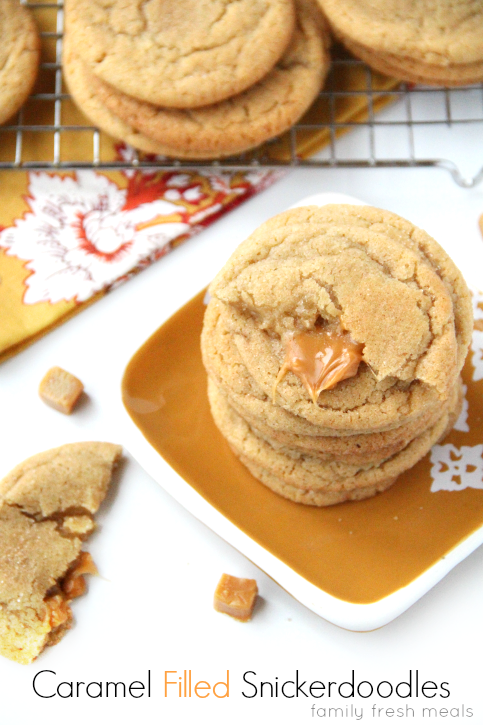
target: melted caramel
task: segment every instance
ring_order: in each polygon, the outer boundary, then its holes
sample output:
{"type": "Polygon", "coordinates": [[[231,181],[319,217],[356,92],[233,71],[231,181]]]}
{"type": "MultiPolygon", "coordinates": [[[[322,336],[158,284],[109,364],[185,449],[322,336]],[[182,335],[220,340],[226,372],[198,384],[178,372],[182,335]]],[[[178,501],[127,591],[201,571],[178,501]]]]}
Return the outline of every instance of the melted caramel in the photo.
{"type": "Polygon", "coordinates": [[[340,381],[356,375],[360,364],[364,345],[354,342],[351,338],[349,333],[332,327],[318,331],[310,332],[301,332],[287,339],[285,361],[276,379],[273,391],[274,400],[277,386],[289,371],[298,376],[309,393],[315,405],[321,391],[334,388],[340,381]]]}
{"type": "Polygon", "coordinates": [[[77,560],[73,566],[64,578],[61,588],[67,599],[71,600],[85,593],[86,589],[84,574],[98,574],[97,568],[90,554],[87,552],[82,551],[77,560]]]}
{"type": "MultiPolygon", "coordinates": [[[[455,492],[439,491],[432,493],[429,455],[401,476],[389,490],[373,498],[322,508],[301,505],[282,498],[257,481],[237,459],[215,426],[210,413],[206,392],[206,374],[202,365],[199,341],[204,311],[203,291],[176,313],[142,346],[129,363],[123,379],[123,399],[130,416],[153,447],[201,496],[246,534],[311,583],[334,596],[352,603],[372,603],[407,585],[483,524],[483,490],[468,488],[455,492]]],[[[483,381],[472,381],[471,354],[463,375],[468,389],[470,433],[453,431],[445,442],[460,446],[483,444],[483,381]]]]}
{"type": "Polygon", "coordinates": [[[55,595],[55,596],[48,598],[45,602],[48,611],[49,625],[53,630],[59,627],[72,619],[72,613],[66,600],[60,595],[55,595]]]}

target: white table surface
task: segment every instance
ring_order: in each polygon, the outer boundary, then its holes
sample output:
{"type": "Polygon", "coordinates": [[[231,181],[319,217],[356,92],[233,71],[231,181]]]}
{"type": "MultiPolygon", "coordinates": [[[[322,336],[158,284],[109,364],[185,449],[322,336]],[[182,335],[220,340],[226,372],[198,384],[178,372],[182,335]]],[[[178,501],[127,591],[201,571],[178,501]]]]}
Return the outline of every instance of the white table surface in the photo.
{"type": "MultiPolygon", "coordinates": [[[[46,651],[32,666],[22,666],[0,658],[0,725],[44,724],[62,718],[73,725],[90,722],[191,723],[291,723],[339,721],[354,722],[363,707],[363,721],[424,723],[421,707],[448,708],[447,721],[483,723],[483,690],[481,683],[483,580],[483,547],[471,555],[411,609],[381,630],[362,634],[345,631],[321,619],[303,607],[249,561],[185,511],[147,475],[125,449],[125,463],[98,518],[100,526],[88,544],[102,576],[90,579],[88,595],[73,604],[75,625],[59,645],[46,651]],[[349,679],[353,669],[357,680],[400,682],[408,679],[409,670],[418,670],[420,679],[449,683],[450,698],[393,698],[341,699],[242,697],[254,691],[242,681],[243,672],[254,671],[253,679],[276,682],[293,679],[297,668],[302,679],[339,682],[349,679]],[[212,611],[211,602],[216,582],[223,571],[257,579],[261,597],[252,622],[244,625],[212,611]],[[32,680],[41,669],[55,671],[41,675],[41,691],[49,695],[61,681],[144,681],[151,669],[151,698],[42,698],[33,693],[32,680]],[[174,687],[164,698],[163,678],[166,670],[176,671],[175,678],[191,668],[193,681],[218,682],[230,671],[230,698],[177,698],[174,687]],[[384,715],[373,716],[372,707],[413,707],[414,716],[384,715]],[[324,717],[311,711],[313,703],[317,708],[344,707],[344,711],[324,717]]],[[[429,232],[446,248],[473,286],[483,285],[483,242],[476,223],[483,210],[483,186],[469,191],[456,186],[447,172],[435,169],[296,170],[14,358],[0,367],[0,477],[21,460],[39,451],[76,440],[110,440],[120,443],[117,418],[112,413],[119,396],[119,383],[126,362],[147,337],[218,270],[233,248],[263,221],[310,194],[322,191],[343,192],[404,216],[429,232]],[[89,397],[73,415],[67,418],[43,405],[36,393],[39,380],[51,365],[60,365],[82,379],[89,397]],[[202,276],[198,261],[209,259],[202,276]]]]}

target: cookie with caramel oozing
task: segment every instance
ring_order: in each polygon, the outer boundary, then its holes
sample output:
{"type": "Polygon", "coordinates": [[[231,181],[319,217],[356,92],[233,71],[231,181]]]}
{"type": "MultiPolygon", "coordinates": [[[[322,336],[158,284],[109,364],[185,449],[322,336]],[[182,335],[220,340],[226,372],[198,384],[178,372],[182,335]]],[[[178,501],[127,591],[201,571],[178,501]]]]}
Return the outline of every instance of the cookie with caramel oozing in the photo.
{"type": "Polygon", "coordinates": [[[344,433],[384,430],[418,418],[429,406],[446,401],[456,382],[468,350],[472,320],[470,296],[464,280],[451,259],[429,235],[394,214],[369,207],[341,205],[292,209],[266,222],[239,247],[209,287],[213,298],[208,307],[202,343],[205,364],[210,374],[229,390],[260,400],[271,399],[276,381],[276,405],[314,425],[344,433]],[[321,391],[314,406],[314,396],[295,372],[286,369],[280,378],[286,359],[287,341],[305,333],[313,333],[327,326],[339,326],[363,351],[357,374],[321,391]]]}
{"type": "Polygon", "coordinates": [[[462,276],[444,250],[426,233],[390,212],[364,206],[330,205],[292,209],[266,222],[241,244],[210,286],[211,298],[206,310],[201,342],[203,359],[209,378],[209,399],[215,422],[238,458],[269,488],[295,501],[320,506],[371,496],[391,485],[399,474],[411,467],[452,427],[462,403],[460,375],[472,333],[471,297],[462,276]]]}

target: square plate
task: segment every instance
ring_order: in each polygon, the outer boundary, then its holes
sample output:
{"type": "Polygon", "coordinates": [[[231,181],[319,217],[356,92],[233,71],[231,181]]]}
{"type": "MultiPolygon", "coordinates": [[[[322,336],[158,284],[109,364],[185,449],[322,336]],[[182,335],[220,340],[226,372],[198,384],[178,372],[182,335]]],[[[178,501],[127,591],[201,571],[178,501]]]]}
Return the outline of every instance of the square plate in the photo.
{"type": "MultiPolygon", "coordinates": [[[[384,625],[406,610],[458,563],[483,542],[483,378],[477,348],[479,331],[464,371],[466,402],[462,416],[449,436],[411,470],[402,475],[391,489],[371,499],[322,508],[299,505],[280,497],[255,480],[233,454],[212,421],[206,393],[206,375],[202,365],[199,343],[204,307],[204,292],[200,292],[154,333],[129,362],[123,380],[124,421],[127,445],[140,464],[183,506],[263,569],[292,595],[316,613],[341,627],[362,632],[384,625]]],[[[307,198],[298,204],[344,202],[355,204],[356,200],[338,195],[322,194],[307,198]]]]}

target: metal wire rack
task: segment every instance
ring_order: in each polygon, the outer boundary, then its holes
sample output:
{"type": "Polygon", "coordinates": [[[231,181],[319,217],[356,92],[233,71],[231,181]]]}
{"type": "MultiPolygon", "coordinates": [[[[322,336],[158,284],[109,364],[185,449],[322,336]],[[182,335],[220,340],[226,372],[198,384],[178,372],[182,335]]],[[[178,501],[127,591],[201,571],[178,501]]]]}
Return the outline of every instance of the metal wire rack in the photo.
{"type": "Polygon", "coordinates": [[[449,89],[402,84],[384,89],[373,72],[362,62],[342,53],[333,60],[328,79],[311,113],[294,126],[285,140],[287,152],[283,157],[272,152],[277,146],[277,139],[247,154],[218,161],[194,162],[143,156],[132,149],[128,157],[113,159],[103,155],[103,134],[79,115],[63,85],[62,68],[63,2],[23,2],[32,9],[42,29],[43,61],[41,65],[39,83],[17,118],[0,128],[0,169],[69,169],[96,168],[100,169],[143,168],[161,169],[211,167],[221,170],[243,170],[257,168],[292,167],[318,168],[331,167],[359,168],[374,167],[443,167],[449,170],[456,182],[462,187],[473,187],[483,179],[483,84],[449,89]],[[315,132],[326,132],[325,148],[305,158],[299,152],[300,140],[315,132]],[[338,111],[339,105],[358,98],[364,100],[365,112],[356,118],[341,119],[338,111]],[[338,81],[340,75],[355,70],[366,79],[362,87],[345,89],[338,81]],[[462,171],[470,156],[474,168],[462,171]],[[317,115],[319,107],[325,111],[317,115]]]}

